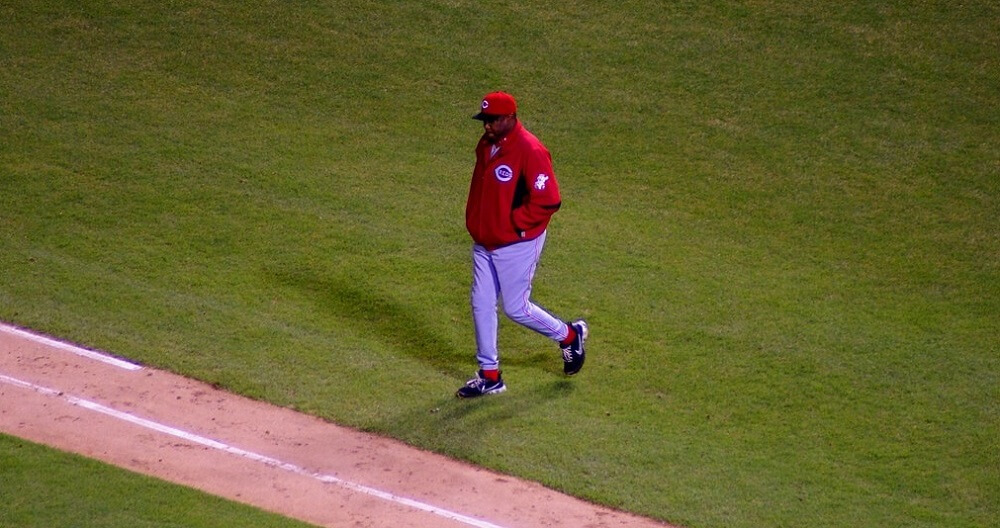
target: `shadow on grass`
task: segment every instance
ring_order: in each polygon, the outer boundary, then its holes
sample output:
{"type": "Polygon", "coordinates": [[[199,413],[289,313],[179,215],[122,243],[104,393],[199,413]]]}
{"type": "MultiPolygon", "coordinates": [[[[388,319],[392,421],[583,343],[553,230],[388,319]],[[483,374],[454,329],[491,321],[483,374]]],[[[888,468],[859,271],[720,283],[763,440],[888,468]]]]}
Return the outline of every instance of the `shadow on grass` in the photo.
{"type": "Polygon", "coordinates": [[[480,459],[494,442],[488,438],[525,426],[522,422],[532,422],[552,402],[572,396],[575,391],[575,383],[567,378],[531,384],[518,384],[516,379],[508,382],[509,389],[505,393],[470,399],[460,399],[453,396],[440,398],[432,411],[400,413],[377,426],[377,431],[404,438],[436,439],[430,443],[438,450],[457,457],[469,460],[480,459]]]}
{"type": "Polygon", "coordinates": [[[471,354],[458,348],[430,323],[420,317],[419,310],[383,294],[362,282],[342,277],[311,272],[300,269],[294,271],[269,269],[266,273],[284,287],[296,290],[325,313],[335,318],[349,321],[368,335],[384,343],[387,347],[419,360],[450,376],[461,377],[467,368],[463,368],[471,354]]]}
{"type": "MultiPolygon", "coordinates": [[[[458,379],[465,379],[475,371],[475,346],[459,347],[447,338],[444,332],[435,327],[441,323],[423,320],[419,309],[405,304],[358,280],[301,269],[284,268],[265,270],[265,274],[281,286],[295,290],[330,316],[349,321],[390,348],[431,366],[439,372],[458,379]]],[[[503,362],[508,365],[549,370],[562,363],[553,345],[551,350],[526,353],[512,352],[504,355],[503,362]]],[[[509,323],[503,331],[527,331],[509,323]]],[[[466,324],[472,326],[471,316],[466,324]]]]}
{"type": "Polygon", "coordinates": [[[444,420],[459,419],[469,420],[479,418],[487,421],[492,424],[501,423],[530,412],[534,408],[553,400],[571,395],[575,388],[574,384],[569,380],[561,379],[529,389],[516,392],[516,381],[512,384],[508,384],[511,388],[509,393],[504,393],[486,396],[470,400],[466,399],[451,398],[443,401],[441,416],[444,420]]]}

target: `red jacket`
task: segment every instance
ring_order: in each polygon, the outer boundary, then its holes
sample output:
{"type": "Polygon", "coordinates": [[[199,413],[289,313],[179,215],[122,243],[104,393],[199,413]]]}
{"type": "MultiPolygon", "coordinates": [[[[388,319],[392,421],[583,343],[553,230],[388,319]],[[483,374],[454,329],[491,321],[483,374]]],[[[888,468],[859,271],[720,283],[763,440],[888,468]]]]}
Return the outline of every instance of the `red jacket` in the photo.
{"type": "Polygon", "coordinates": [[[476,163],[473,173],[466,210],[466,226],[474,241],[490,250],[540,236],[547,227],[551,216],[560,208],[561,202],[557,181],[552,168],[551,155],[544,145],[518,122],[512,130],[495,145],[481,137],[476,149],[476,163]]]}

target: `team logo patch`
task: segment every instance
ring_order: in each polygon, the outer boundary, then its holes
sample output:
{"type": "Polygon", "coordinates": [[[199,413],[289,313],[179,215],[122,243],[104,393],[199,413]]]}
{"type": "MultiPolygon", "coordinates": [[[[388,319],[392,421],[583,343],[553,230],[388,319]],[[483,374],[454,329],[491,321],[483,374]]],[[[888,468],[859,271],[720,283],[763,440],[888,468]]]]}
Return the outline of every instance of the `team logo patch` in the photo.
{"type": "Polygon", "coordinates": [[[513,171],[508,165],[504,164],[496,167],[494,171],[497,179],[502,182],[506,182],[510,181],[513,177],[513,171]]]}
{"type": "Polygon", "coordinates": [[[535,188],[539,190],[544,190],[546,186],[546,183],[549,177],[543,173],[539,173],[534,184],[535,188]]]}

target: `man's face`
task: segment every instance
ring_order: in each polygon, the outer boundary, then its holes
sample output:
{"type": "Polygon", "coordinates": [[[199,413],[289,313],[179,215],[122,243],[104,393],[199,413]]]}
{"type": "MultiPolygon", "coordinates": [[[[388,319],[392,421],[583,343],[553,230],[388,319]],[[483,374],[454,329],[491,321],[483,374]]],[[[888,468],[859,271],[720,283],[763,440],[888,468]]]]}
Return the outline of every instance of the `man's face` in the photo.
{"type": "Polygon", "coordinates": [[[487,140],[494,144],[508,134],[514,127],[517,121],[516,115],[506,115],[504,116],[490,116],[483,120],[484,131],[487,140]]]}

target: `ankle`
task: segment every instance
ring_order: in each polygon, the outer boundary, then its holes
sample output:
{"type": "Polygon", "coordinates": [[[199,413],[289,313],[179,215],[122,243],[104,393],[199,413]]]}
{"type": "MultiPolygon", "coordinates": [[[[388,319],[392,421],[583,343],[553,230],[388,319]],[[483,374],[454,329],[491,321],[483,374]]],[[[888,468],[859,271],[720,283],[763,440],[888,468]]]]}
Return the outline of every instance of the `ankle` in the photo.
{"type": "Polygon", "coordinates": [[[560,341],[560,345],[564,347],[569,346],[573,343],[577,336],[577,333],[575,329],[571,324],[567,324],[567,328],[568,330],[566,338],[562,341],[560,341]]]}

